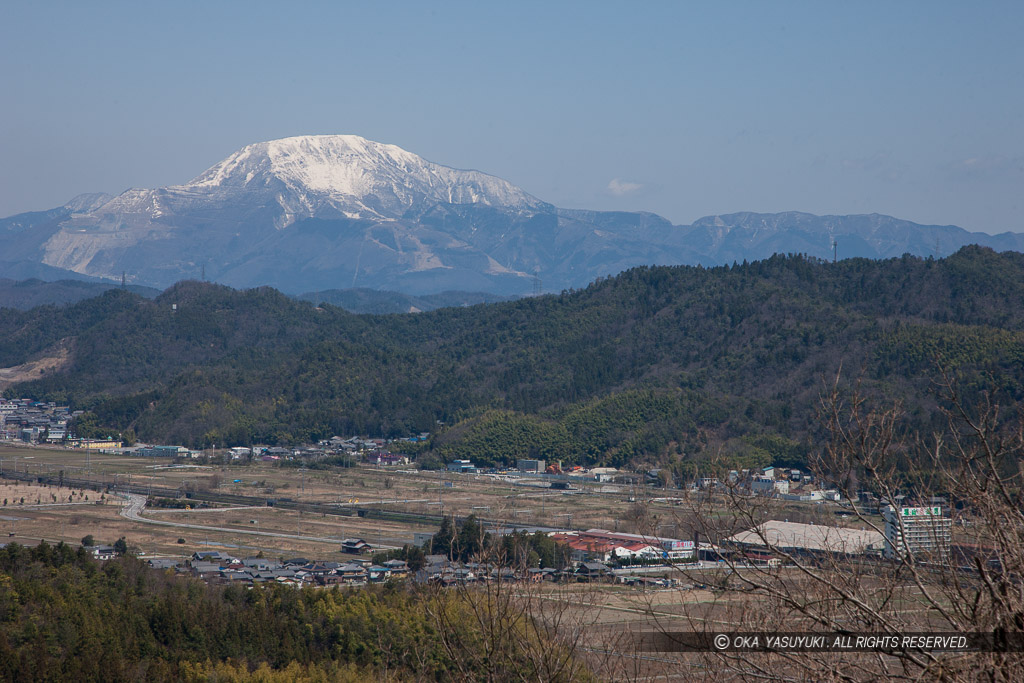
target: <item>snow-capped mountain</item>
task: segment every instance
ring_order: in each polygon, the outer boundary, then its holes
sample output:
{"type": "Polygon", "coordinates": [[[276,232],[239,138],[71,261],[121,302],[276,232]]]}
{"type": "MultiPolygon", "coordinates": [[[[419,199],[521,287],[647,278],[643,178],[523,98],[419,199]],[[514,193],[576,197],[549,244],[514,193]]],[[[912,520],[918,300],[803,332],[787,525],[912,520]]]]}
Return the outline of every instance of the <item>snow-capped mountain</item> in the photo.
{"type": "Polygon", "coordinates": [[[400,148],[351,135],[295,137],[248,145],[185,184],[155,189],[131,189],[98,205],[79,204],[89,209],[60,215],[57,227],[37,248],[42,264],[86,275],[118,278],[123,271],[133,280],[163,285],[202,273],[240,287],[267,281],[287,289],[374,285],[383,276],[391,282],[403,275],[437,270],[450,285],[467,269],[484,273],[477,285],[494,276],[516,280],[530,277],[480,254],[462,239],[425,229],[416,218],[435,210],[490,211],[512,219],[554,209],[505,180],[476,171],[459,170],[433,163],[400,148]]]}
{"type": "Polygon", "coordinates": [[[656,264],[716,264],[797,252],[830,259],[835,241],[841,256],[945,255],[970,242],[1017,251],[1024,248],[1022,235],[969,233],[954,226],[923,226],[884,216],[815,216],[808,214],[734,214],[704,218],[689,226],[676,226],[653,214],[558,209],[498,177],[434,164],[398,147],[350,135],[291,137],[247,146],[185,184],[155,189],[131,189],[117,196],[81,195],[60,208],[0,219],[0,277],[52,277],[58,272],[118,280],[124,272],[132,283],[166,287],[179,279],[205,277],[238,287],[270,285],[291,293],[359,287],[423,294],[448,290],[478,291],[504,295],[530,293],[538,283],[547,291],[579,286],[633,266],[656,264]]]}
{"type": "Polygon", "coordinates": [[[294,137],[251,145],[230,156],[181,188],[183,192],[223,191],[272,192],[289,218],[318,215],[326,209],[335,209],[350,218],[401,218],[410,208],[433,204],[472,204],[529,210],[543,209],[544,204],[505,180],[476,171],[457,170],[427,161],[394,145],[383,144],[352,135],[294,137]]]}
{"type": "Polygon", "coordinates": [[[242,202],[280,210],[274,225],[282,229],[301,219],[313,217],[343,217],[357,219],[400,219],[408,210],[440,204],[476,204],[522,210],[537,210],[546,205],[503,179],[475,171],[458,170],[429,162],[394,145],[383,144],[353,135],[323,135],[294,137],[248,145],[187,183],[154,190],[129,190],[102,206],[92,207],[98,214],[116,216],[132,214],[157,219],[195,206],[242,202]]]}

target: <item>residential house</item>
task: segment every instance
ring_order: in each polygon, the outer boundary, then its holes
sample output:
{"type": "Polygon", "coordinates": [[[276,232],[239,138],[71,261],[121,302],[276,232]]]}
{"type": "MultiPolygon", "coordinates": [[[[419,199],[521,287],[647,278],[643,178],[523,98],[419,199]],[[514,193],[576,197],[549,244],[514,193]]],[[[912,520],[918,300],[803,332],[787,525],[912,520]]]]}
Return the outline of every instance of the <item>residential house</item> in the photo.
{"type": "Polygon", "coordinates": [[[608,566],[599,562],[584,562],[579,564],[575,572],[576,580],[582,582],[603,581],[612,576],[612,572],[608,566]]]}
{"type": "Polygon", "coordinates": [[[342,552],[353,554],[360,554],[370,550],[371,546],[362,539],[356,538],[343,539],[341,546],[342,552]]]}
{"type": "Polygon", "coordinates": [[[215,563],[220,567],[224,567],[238,560],[220,551],[195,551],[191,557],[191,562],[204,562],[215,563]]]}
{"type": "Polygon", "coordinates": [[[112,546],[106,545],[97,545],[89,547],[89,550],[95,559],[104,561],[113,559],[118,555],[112,546]]]}
{"type": "Polygon", "coordinates": [[[383,565],[388,571],[391,577],[402,577],[407,575],[408,571],[408,564],[404,560],[392,559],[383,563],[383,565]]]}
{"type": "Polygon", "coordinates": [[[208,579],[220,576],[221,572],[221,567],[219,563],[215,562],[197,561],[192,561],[190,567],[191,571],[194,576],[203,579],[208,579]]]}
{"type": "Polygon", "coordinates": [[[176,569],[181,566],[182,562],[179,560],[172,558],[152,558],[146,561],[150,568],[159,570],[176,569]]]}
{"type": "Polygon", "coordinates": [[[379,565],[371,565],[367,570],[368,580],[373,583],[378,583],[386,581],[390,578],[390,572],[386,567],[379,565]]]}
{"type": "Polygon", "coordinates": [[[367,570],[361,564],[353,563],[348,563],[339,567],[336,572],[344,581],[354,583],[365,582],[368,575],[367,570]]]}

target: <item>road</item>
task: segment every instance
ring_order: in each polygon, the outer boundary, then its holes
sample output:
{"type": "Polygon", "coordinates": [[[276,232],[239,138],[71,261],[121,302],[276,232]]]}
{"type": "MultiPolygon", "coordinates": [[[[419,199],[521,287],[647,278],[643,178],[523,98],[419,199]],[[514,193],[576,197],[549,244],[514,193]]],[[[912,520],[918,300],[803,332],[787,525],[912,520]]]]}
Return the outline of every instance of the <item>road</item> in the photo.
{"type": "MultiPolygon", "coordinates": [[[[126,504],[121,508],[120,515],[133,521],[149,524],[183,528],[211,532],[222,532],[232,534],[240,534],[319,542],[335,544],[340,544],[342,539],[300,535],[237,528],[233,527],[222,527],[182,523],[147,518],[142,516],[148,497],[137,494],[118,494],[126,500],[126,504]]],[[[378,545],[375,549],[386,550],[394,549],[393,546],[378,545]]]]}

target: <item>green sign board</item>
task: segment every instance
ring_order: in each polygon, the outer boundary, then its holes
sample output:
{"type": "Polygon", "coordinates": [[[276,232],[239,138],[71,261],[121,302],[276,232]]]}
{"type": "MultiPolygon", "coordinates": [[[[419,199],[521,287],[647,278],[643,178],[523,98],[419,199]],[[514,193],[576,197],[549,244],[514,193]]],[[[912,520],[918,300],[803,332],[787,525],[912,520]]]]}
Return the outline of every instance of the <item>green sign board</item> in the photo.
{"type": "Polygon", "coordinates": [[[934,506],[930,507],[923,507],[901,508],[901,516],[907,517],[924,516],[941,516],[942,513],[941,506],[934,506]]]}

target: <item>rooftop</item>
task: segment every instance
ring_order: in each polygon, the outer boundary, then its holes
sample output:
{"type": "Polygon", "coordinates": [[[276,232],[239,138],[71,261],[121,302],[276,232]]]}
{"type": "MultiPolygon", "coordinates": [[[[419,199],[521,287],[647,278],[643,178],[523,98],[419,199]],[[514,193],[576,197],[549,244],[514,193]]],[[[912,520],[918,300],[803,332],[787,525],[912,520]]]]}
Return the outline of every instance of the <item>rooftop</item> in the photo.
{"type": "Polygon", "coordinates": [[[779,521],[767,521],[756,528],[736,534],[726,541],[730,543],[752,546],[763,547],[767,544],[783,550],[789,549],[845,553],[861,553],[874,549],[884,548],[884,536],[877,531],[779,521]]]}

